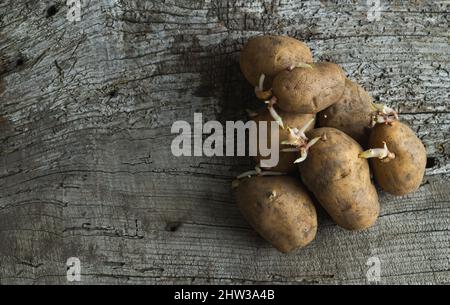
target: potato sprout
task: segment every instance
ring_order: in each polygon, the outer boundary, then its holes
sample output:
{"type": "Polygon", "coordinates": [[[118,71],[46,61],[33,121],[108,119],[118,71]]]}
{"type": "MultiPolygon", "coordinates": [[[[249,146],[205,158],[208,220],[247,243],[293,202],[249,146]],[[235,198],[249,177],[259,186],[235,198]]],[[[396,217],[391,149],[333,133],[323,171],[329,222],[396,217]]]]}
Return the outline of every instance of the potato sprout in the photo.
{"type": "Polygon", "coordinates": [[[358,155],[360,158],[366,158],[364,159],[373,158],[377,158],[381,160],[383,162],[388,162],[393,159],[395,158],[395,154],[389,151],[386,142],[383,141],[384,148],[377,148],[369,149],[363,152],[358,155]]]}

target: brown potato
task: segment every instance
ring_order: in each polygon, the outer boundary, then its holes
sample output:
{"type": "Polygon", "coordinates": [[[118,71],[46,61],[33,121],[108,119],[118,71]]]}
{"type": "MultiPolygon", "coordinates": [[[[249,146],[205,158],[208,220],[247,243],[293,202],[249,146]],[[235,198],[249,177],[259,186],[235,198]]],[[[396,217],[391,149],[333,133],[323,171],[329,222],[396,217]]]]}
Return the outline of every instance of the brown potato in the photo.
{"type": "Polygon", "coordinates": [[[354,140],[343,132],[333,128],[317,128],[307,133],[308,137],[312,138],[320,136],[321,140],[311,147],[306,160],[299,164],[300,175],[305,185],[315,196],[319,202],[338,225],[349,230],[360,230],[372,226],[376,221],[379,214],[379,205],[377,192],[370,178],[368,161],[357,156],[362,150],[361,146],[354,140]]]}
{"type": "Polygon", "coordinates": [[[355,139],[358,143],[364,147],[366,147],[368,142],[372,112],[374,111],[372,104],[372,100],[368,93],[360,86],[348,79],[346,79],[344,92],[339,101],[322,111],[318,115],[318,126],[323,127],[332,127],[340,130],[355,139]]]}
{"type": "Polygon", "coordinates": [[[281,252],[288,252],[300,247],[304,247],[314,239],[317,229],[317,217],[315,208],[306,190],[298,180],[292,177],[286,176],[255,176],[240,180],[236,190],[236,195],[237,205],[246,219],[257,232],[281,252]]]}
{"type": "Polygon", "coordinates": [[[371,163],[375,178],[377,182],[384,191],[397,196],[408,194],[416,190],[420,185],[424,175],[426,164],[426,149],[420,140],[409,126],[399,121],[394,121],[391,125],[385,124],[378,124],[371,130],[368,147],[373,148],[382,148],[384,140],[389,151],[395,154],[395,158],[386,162],[377,158],[372,158],[371,163]]]}
{"type": "Polygon", "coordinates": [[[312,55],[310,50],[306,44],[296,39],[284,36],[257,36],[249,40],[243,48],[240,55],[240,67],[246,79],[254,86],[258,86],[261,74],[265,74],[264,88],[267,90],[271,88],[273,78],[281,71],[292,65],[300,63],[313,63],[312,55]]]}
{"type": "Polygon", "coordinates": [[[273,80],[273,93],[278,99],[277,104],[281,109],[288,112],[307,113],[316,113],[326,108],[339,100],[344,91],[345,85],[345,76],[343,70],[337,64],[326,62],[321,63],[311,64],[312,68],[295,68],[291,71],[286,70],[279,73],[273,80]]]}
{"type": "MultiPolygon", "coordinates": [[[[316,119],[314,114],[299,114],[286,112],[276,109],[277,113],[283,118],[283,122],[286,127],[296,128],[300,130],[304,126],[312,119],[316,119]]],[[[277,166],[270,168],[264,168],[271,171],[288,172],[294,171],[299,167],[294,162],[299,156],[299,152],[281,152],[280,150],[279,161],[277,166]]],[[[268,110],[264,107],[253,120],[258,124],[261,121],[271,122],[273,119],[268,110]]],[[[288,128],[283,129],[279,128],[279,135],[280,149],[291,147],[280,143],[288,139],[289,133],[288,128]]],[[[269,123],[268,122],[267,137],[268,148],[271,144],[271,135],[269,123]]],[[[259,163],[261,159],[266,159],[269,157],[262,157],[259,153],[259,148],[258,151],[258,155],[253,158],[259,163]]],[[[308,128],[307,130],[311,130],[314,126],[314,121],[308,128]]],[[[259,140],[259,133],[258,138],[259,140]]]]}

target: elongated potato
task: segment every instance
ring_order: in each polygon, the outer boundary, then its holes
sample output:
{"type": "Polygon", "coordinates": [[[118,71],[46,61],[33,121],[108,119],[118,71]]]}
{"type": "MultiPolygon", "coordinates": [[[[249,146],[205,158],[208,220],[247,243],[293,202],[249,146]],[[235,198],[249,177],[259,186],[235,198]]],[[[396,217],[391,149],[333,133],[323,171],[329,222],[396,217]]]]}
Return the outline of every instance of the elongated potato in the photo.
{"type": "Polygon", "coordinates": [[[300,247],[304,247],[314,239],[317,229],[317,217],[315,208],[310,197],[300,181],[292,177],[286,176],[254,176],[249,178],[245,178],[240,181],[236,191],[236,197],[237,205],[245,218],[255,230],[281,252],[288,252],[300,247]]]}
{"type": "Polygon", "coordinates": [[[254,86],[258,86],[261,74],[265,75],[264,87],[267,91],[272,85],[272,81],[276,74],[292,65],[303,63],[313,63],[312,55],[310,50],[306,44],[294,38],[283,36],[272,36],[260,36],[252,38],[248,41],[242,50],[240,56],[240,67],[246,79],[254,86]]]}
{"type": "Polygon", "coordinates": [[[273,80],[273,93],[278,99],[277,104],[281,109],[288,112],[307,113],[316,113],[328,107],[340,99],[344,91],[346,78],[342,69],[337,64],[326,62],[311,64],[312,68],[295,68],[291,71],[286,70],[279,73],[273,80]]]}
{"type": "Polygon", "coordinates": [[[378,124],[371,130],[368,147],[373,148],[382,148],[385,141],[389,151],[396,156],[391,160],[381,160],[377,158],[370,159],[376,181],[384,191],[398,196],[407,194],[416,190],[420,185],[424,175],[426,164],[426,149],[420,140],[409,126],[399,121],[395,121],[390,124],[378,124]]]}
{"type": "Polygon", "coordinates": [[[308,137],[312,138],[320,136],[321,140],[311,147],[306,160],[299,164],[300,174],[303,182],[338,225],[349,230],[360,230],[372,226],[376,221],[379,214],[379,205],[377,192],[370,178],[368,161],[357,156],[362,152],[361,146],[354,140],[343,132],[333,128],[317,128],[307,133],[308,137]]]}
{"type": "MultiPolygon", "coordinates": [[[[277,113],[283,118],[283,122],[286,127],[297,128],[299,130],[307,124],[311,119],[315,119],[315,114],[299,114],[286,112],[276,109],[277,113]]],[[[270,168],[265,168],[268,170],[283,172],[288,172],[295,171],[298,167],[294,162],[299,156],[299,152],[280,152],[279,157],[279,162],[277,166],[270,168]]],[[[267,138],[268,148],[271,144],[271,135],[269,122],[274,121],[268,110],[264,107],[253,120],[258,124],[262,121],[268,121],[267,138]]],[[[286,129],[279,128],[279,144],[280,150],[291,146],[284,145],[280,144],[284,141],[288,139],[289,131],[286,129]]],[[[258,148],[258,155],[254,158],[259,163],[263,159],[270,158],[261,156],[258,148]]],[[[306,130],[311,130],[314,126],[313,122],[306,130]]],[[[258,140],[259,138],[259,132],[258,134],[258,140]]]]}
{"type": "Polygon", "coordinates": [[[368,93],[360,86],[348,79],[346,79],[344,93],[338,101],[329,107],[319,113],[317,118],[319,127],[332,127],[342,131],[357,141],[361,146],[366,147],[368,142],[371,120],[371,116],[374,110],[372,104],[372,100],[368,93]]]}

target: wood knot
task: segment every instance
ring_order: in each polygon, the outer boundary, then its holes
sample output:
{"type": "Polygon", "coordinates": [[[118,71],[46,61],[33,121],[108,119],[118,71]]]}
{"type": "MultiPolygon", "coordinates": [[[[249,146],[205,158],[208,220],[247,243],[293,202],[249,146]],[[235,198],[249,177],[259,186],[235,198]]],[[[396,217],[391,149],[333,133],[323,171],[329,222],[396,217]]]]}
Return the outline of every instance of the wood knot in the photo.
{"type": "Polygon", "coordinates": [[[165,227],[166,231],[173,232],[175,232],[181,227],[182,223],[180,222],[168,222],[165,227]]]}
{"type": "Polygon", "coordinates": [[[58,11],[58,9],[56,5],[54,4],[50,5],[46,10],[46,18],[49,18],[55,15],[58,11]]]}

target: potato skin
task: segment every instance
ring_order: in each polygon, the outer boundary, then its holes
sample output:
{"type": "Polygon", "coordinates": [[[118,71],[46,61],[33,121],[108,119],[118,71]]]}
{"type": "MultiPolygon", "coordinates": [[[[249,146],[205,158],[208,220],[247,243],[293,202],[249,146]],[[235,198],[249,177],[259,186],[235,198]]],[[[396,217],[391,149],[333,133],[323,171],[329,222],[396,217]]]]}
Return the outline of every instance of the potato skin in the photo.
{"type": "Polygon", "coordinates": [[[272,81],[276,74],[285,69],[289,66],[298,63],[313,63],[312,55],[310,50],[306,44],[296,39],[285,36],[259,36],[251,38],[242,49],[240,56],[240,67],[246,79],[254,86],[258,85],[261,74],[266,74],[264,85],[265,90],[271,89],[272,81]]]}
{"type": "Polygon", "coordinates": [[[395,154],[395,158],[387,162],[382,162],[377,158],[370,159],[374,175],[377,182],[383,190],[391,194],[399,196],[414,192],[420,185],[424,175],[426,164],[426,150],[423,144],[410,127],[402,122],[396,121],[390,125],[384,124],[378,124],[372,129],[369,140],[369,148],[383,148],[383,141],[385,141],[389,150],[395,154]]]}
{"type": "MultiPolygon", "coordinates": [[[[278,114],[283,118],[284,125],[292,128],[296,128],[300,129],[312,119],[316,119],[314,114],[299,114],[286,112],[276,109],[278,114]]],[[[291,172],[297,170],[297,165],[293,163],[299,157],[299,153],[295,152],[280,152],[279,157],[279,162],[277,166],[270,168],[263,168],[267,170],[283,172],[291,172]]],[[[273,119],[268,110],[264,107],[253,120],[258,124],[261,121],[271,122],[273,119]]],[[[279,128],[279,135],[280,149],[291,147],[287,145],[281,145],[281,142],[287,140],[289,134],[288,130],[279,128]]],[[[270,146],[271,140],[270,123],[268,123],[267,136],[267,142],[270,146]]],[[[261,159],[266,159],[269,157],[262,157],[259,153],[259,148],[258,151],[258,155],[254,157],[255,161],[259,164],[261,159]]],[[[307,130],[311,130],[314,126],[313,122],[307,130]]],[[[258,134],[258,140],[259,138],[259,132],[258,134]]]]}
{"type": "Polygon", "coordinates": [[[313,193],[319,202],[338,225],[348,230],[360,230],[372,226],[377,220],[379,213],[379,205],[377,192],[370,178],[368,161],[357,156],[362,150],[361,146],[354,140],[343,132],[333,128],[318,128],[306,133],[311,138],[321,136],[322,138],[311,148],[305,161],[299,164],[299,169],[302,180],[307,188],[313,193]]]}
{"type": "Polygon", "coordinates": [[[280,251],[286,253],[300,247],[304,247],[314,239],[317,229],[317,217],[315,208],[306,190],[298,180],[289,176],[255,176],[240,180],[239,185],[236,190],[236,197],[237,205],[245,218],[258,233],[280,251]]]}
{"type": "Polygon", "coordinates": [[[369,95],[362,87],[348,79],[346,79],[344,92],[340,99],[332,105],[319,113],[317,118],[319,127],[332,127],[342,131],[354,139],[363,147],[367,147],[368,140],[370,131],[369,127],[373,110],[371,97],[369,95]]]}
{"type": "Polygon", "coordinates": [[[273,80],[273,94],[278,98],[277,105],[283,110],[288,112],[307,113],[316,113],[328,107],[339,100],[344,91],[345,85],[345,75],[343,71],[337,64],[326,62],[312,64],[312,68],[296,68],[291,71],[286,70],[279,73],[273,80]]]}

